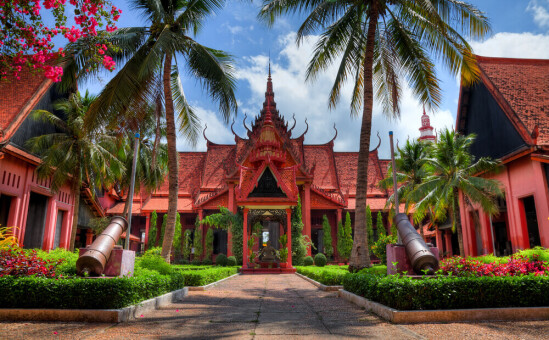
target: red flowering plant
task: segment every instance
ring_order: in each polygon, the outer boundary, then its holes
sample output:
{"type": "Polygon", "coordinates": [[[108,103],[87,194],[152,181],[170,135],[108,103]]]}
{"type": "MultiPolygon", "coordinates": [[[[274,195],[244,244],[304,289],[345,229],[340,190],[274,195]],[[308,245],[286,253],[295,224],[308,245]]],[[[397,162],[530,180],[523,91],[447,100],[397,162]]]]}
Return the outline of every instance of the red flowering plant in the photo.
{"type": "Polygon", "coordinates": [[[45,260],[37,256],[35,249],[29,252],[26,252],[18,248],[11,247],[9,248],[0,250],[0,277],[8,276],[19,277],[31,276],[53,278],[57,276],[55,270],[56,266],[62,262],[62,260],[56,261],[51,261],[45,260]]]}
{"type": "Polygon", "coordinates": [[[471,258],[464,258],[457,256],[452,258],[446,259],[441,262],[440,268],[443,274],[458,276],[516,276],[533,274],[537,276],[546,275],[549,273],[549,268],[545,262],[541,261],[534,255],[532,259],[524,256],[512,256],[507,262],[499,263],[484,263],[478,260],[471,258]]]}
{"type": "Polygon", "coordinates": [[[121,10],[111,4],[110,0],[69,0],[69,4],[64,0],[0,0],[0,79],[4,80],[10,77],[18,79],[21,71],[26,67],[37,70],[43,70],[46,77],[56,82],[59,82],[64,70],[54,61],[61,56],[65,56],[62,47],[55,51],[52,39],[59,35],[64,36],[71,43],[86,37],[93,38],[97,43],[90,45],[89,51],[93,56],[94,63],[91,68],[102,66],[111,71],[115,68],[111,58],[105,54],[108,48],[114,48],[107,39],[107,34],[117,29],[115,22],[120,18],[121,10]],[[44,21],[42,15],[44,11],[49,11],[53,17],[54,27],[47,26],[44,21]],[[75,24],[68,28],[66,12],[70,11],[69,7],[73,10],[75,24]],[[98,27],[105,29],[98,32],[98,27]]]}

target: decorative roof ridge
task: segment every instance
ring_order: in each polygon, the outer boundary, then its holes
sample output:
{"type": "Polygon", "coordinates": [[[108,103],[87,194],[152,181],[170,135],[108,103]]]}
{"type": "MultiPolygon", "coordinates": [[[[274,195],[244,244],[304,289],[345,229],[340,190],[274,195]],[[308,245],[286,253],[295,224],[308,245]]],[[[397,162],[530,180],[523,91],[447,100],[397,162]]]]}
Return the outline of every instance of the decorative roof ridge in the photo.
{"type": "Polygon", "coordinates": [[[347,206],[345,199],[339,189],[337,192],[331,193],[320,187],[314,184],[311,184],[311,189],[315,192],[328,199],[334,202],[343,206],[347,206]]]}
{"type": "Polygon", "coordinates": [[[549,59],[524,58],[517,58],[495,57],[483,56],[477,55],[473,55],[478,62],[482,63],[503,64],[513,64],[536,65],[545,65],[549,66],[549,59]]]}

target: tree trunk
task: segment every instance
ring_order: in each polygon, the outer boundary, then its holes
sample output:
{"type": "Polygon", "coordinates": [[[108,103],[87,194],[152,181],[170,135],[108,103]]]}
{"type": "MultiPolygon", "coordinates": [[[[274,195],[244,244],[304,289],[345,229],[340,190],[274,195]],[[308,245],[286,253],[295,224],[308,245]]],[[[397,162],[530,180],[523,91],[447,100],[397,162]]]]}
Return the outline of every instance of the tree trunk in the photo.
{"type": "Polygon", "coordinates": [[[79,210],[80,194],[80,185],[74,185],[78,187],[74,188],[73,189],[73,195],[75,196],[73,218],[69,248],[70,251],[73,252],[75,248],[75,242],[77,230],[79,213],[78,215],[79,210]]]}
{"type": "Polygon", "coordinates": [[[463,239],[463,233],[462,229],[460,213],[459,206],[459,194],[457,190],[458,189],[454,189],[453,196],[454,196],[453,209],[453,217],[456,228],[456,231],[458,235],[458,242],[459,246],[460,256],[464,257],[465,256],[463,239]]]}
{"type": "Polygon", "coordinates": [[[176,133],[174,113],[174,106],[172,96],[170,83],[171,77],[172,54],[167,53],[165,58],[163,79],[164,87],[165,105],[168,152],[168,169],[169,191],[169,200],[166,227],[164,233],[161,256],[169,263],[175,229],[178,194],[178,155],[176,147],[176,133]]]}
{"type": "Polygon", "coordinates": [[[368,245],[368,237],[366,229],[366,201],[368,181],[367,174],[368,174],[369,152],[372,120],[373,100],[373,86],[372,81],[373,57],[376,28],[377,30],[378,11],[376,5],[376,1],[373,0],[368,27],[367,37],[366,52],[364,66],[364,103],[361,127],[357,172],[356,199],[355,212],[354,239],[353,246],[349,263],[349,271],[354,272],[371,266],[368,245]]]}
{"type": "Polygon", "coordinates": [[[161,121],[161,117],[162,105],[160,96],[159,95],[156,99],[156,107],[155,109],[156,121],[155,138],[152,153],[151,170],[152,170],[157,166],[156,164],[156,160],[158,149],[160,139],[161,121]]]}

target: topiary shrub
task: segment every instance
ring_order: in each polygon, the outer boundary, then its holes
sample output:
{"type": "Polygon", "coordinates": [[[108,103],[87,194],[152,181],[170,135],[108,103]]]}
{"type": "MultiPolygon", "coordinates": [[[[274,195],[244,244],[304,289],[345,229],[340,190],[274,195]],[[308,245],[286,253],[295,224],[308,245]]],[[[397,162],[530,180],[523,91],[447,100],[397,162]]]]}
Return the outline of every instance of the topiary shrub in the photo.
{"type": "Polygon", "coordinates": [[[227,259],[227,266],[235,266],[237,265],[237,261],[235,256],[229,256],[227,259]]]}
{"type": "Polygon", "coordinates": [[[312,266],[314,263],[314,261],[312,257],[311,256],[307,256],[306,258],[305,256],[303,263],[304,261],[304,266],[312,266]]]}
{"type": "Polygon", "coordinates": [[[318,253],[314,258],[314,264],[319,267],[324,267],[327,263],[327,259],[325,255],[321,253],[318,253]]]}
{"type": "Polygon", "coordinates": [[[225,267],[227,264],[228,260],[225,254],[218,254],[215,260],[216,265],[225,267]]]}
{"type": "Polygon", "coordinates": [[[160,255],[149,254],[145,254],[145,255],[137,259],[135,265],[138,267],[153,270],[163,275],[168,275],[172,274],[173,270],[170,264],[165,261],[160,255]]]}

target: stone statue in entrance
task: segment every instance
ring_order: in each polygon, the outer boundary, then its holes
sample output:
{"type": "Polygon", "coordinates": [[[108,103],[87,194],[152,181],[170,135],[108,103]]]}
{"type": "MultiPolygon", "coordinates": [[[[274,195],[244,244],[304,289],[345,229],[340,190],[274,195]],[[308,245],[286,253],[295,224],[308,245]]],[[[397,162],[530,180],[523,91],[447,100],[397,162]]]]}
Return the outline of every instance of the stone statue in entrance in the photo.
{"type": "Polygon", "coordinates": [[[277,251],[271,246],[271,242],[269,241],[268,241],[266,246],[262,249],[260,254],[259,256],[259,260],[263,262],[276,262],[277,256],[277,251]]]}

